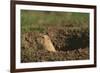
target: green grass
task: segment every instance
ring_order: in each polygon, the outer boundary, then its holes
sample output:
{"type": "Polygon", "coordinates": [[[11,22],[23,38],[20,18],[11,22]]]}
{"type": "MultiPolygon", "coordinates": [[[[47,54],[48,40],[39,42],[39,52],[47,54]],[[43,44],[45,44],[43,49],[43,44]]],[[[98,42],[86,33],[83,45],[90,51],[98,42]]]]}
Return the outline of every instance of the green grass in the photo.
{"type": "Polygon", "coordinates": [[[89,23],[89,14],[87,13],[82,13],[68,12],[55,12],[43,11],[39,11],[25,10],[21,10],[21,28],[22,32],[33,31],[37,31],[41,32],[45,30],[45,28],[49,27],[50,26],[54,27],[54,26],[58,27],[56,26],[61,27],[65,27],[65,25],[73,25],[73,27],[88,27],[89,23]]]}

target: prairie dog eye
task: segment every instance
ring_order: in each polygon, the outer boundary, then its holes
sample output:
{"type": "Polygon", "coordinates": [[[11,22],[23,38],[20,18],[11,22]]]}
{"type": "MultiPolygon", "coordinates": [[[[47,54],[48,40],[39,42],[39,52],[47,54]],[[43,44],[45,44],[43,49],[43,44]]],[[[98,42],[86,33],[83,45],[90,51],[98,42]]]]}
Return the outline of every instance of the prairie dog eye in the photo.
{"type": "Polygon", "coordinates": [[[44,38],[44,36],[41,36],[41,38],[44,38]]]}
{"type": "Polygon", "coordinates": [[[39,37],[44,38],[44,36],[43,35],[39,35],[39,37]]]}

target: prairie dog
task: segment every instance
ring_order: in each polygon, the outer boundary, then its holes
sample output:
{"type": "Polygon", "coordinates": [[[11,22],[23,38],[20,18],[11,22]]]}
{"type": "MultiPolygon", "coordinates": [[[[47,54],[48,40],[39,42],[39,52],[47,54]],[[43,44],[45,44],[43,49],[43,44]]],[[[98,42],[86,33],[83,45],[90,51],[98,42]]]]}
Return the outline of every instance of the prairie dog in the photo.
{"type": "Polygon", "coordinates": [[[45,49],[51,52],[56,52],[56,50],[53,45],[48,35],[42,35],[40,36],[41,38],[40,42],[44,49],[45,49]]]}

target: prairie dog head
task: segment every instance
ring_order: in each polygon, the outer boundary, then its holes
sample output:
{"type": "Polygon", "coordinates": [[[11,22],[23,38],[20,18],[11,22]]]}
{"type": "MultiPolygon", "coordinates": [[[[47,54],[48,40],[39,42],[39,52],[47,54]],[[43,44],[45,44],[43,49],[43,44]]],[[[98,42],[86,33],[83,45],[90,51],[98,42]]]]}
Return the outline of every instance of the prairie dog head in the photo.
{"type": "Polygon", "coordinates": [[[40,45],[43,45],[44,49],[45,49],[52,52],[56,52],[56,51],[48,35],[45,35],[41,34],[40,37],[40,41],[38,41],[42,44],[40,45]]]}
{"type": "Polygon", "coordinates": [[[46,42],[47,44],[49,40],[50,43],[51,41],[48,35],[40,34],[39,39],[39,41],[43,46],[46,42]]]}
{"type": "Polygon", "coordinates": [[[48,35],[44,35],[41,37],[45,40],[50,40],[49,36],[48,35]]]}

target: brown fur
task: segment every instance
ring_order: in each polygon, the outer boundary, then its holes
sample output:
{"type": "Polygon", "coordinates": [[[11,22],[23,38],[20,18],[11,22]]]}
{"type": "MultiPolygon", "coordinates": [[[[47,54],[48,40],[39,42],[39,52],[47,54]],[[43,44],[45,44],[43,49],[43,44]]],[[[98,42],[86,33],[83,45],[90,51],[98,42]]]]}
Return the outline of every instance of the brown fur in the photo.
{"type": "Polygon", "coordinates": [[[48,35],[42,35],[40,36],[41,38],[40,42],[44,48],[45,49],[51,52],[56,52],[56,50],[53,45],[48,35]]]}

